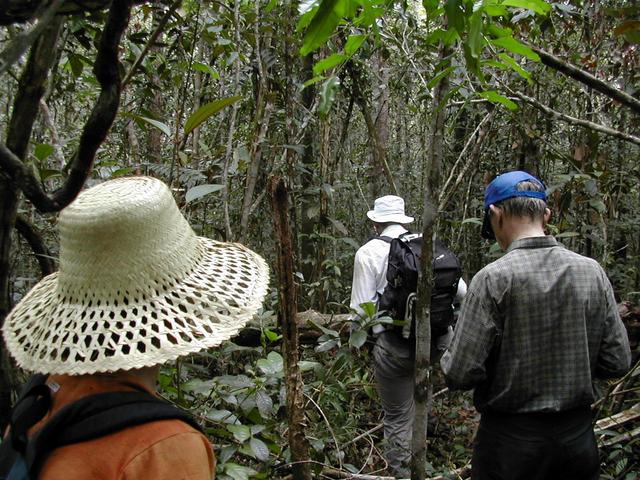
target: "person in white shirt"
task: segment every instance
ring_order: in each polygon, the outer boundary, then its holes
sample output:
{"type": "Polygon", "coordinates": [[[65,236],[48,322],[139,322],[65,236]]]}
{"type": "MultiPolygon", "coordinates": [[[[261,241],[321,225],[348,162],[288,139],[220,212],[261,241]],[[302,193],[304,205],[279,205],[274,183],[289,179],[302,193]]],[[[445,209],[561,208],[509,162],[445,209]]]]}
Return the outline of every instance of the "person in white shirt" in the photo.
{"type": "MultiPolygon", "coordinates": [[[[413,398],[414,384],[413,374],[415,353],[411,343],[383,325],[377,324],[371,330],[377,337],[373,351],[376,385],[384,413],[385,457],[389,465],[389,469],[397,478],[405,478],[409,476],[409,466],[411,451],[410,445],[414,420],[414,402],[413,398]]],[[[374,238],[358,249],[355,257],[350,305],[351,309],[358,315],[363,315],[362,304],[372,302],[378,305],[378,301],[387,284],[386,274],[390,247],[390,242],[374,238]]],[[[375,232],[379,237],[397,238],[409,231],[404,226],[413,222],[415,218],[405,215],[405,202],[400,196],[388,195],[375,200],[374,209],[367,212],[367,217],[372,221],[375,232]]],[[[434,347],[436,359],[445,350],[452,335],[452,327],[447,334],[435,340],[434,347]]],[[[466,291],[466,283],[460,278],[456,298],[461,299],[466,291]]]]}

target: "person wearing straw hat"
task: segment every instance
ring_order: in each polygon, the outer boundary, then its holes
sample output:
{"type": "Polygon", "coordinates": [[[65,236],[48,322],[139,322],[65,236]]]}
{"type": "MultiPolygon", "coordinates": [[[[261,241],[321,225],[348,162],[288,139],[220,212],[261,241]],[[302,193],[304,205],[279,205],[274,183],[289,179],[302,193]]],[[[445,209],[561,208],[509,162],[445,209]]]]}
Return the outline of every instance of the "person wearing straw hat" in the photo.
{"type": "MultiPolygon", "coordinates": [[[[411,343],[399,335],[392,329],[387,329],[382,325],[373,325],[372,331],[377,337],[373,352],[376,387],[381,400],[384,416],[385,457],[389,465],[389,470],[397,477],[405,478],[409,476],[409,465],[411,453],[410,444],[414,420],[413,380],[415,353],[411,343]]],[[[373,210],[369,210],[366,217],[373,222],[374,231],[378,235],[359,248],[355,255],[350,307],[359,317],[364,314],[362,305],[371,302],[377,304],[387,285],[387,270],[390,248],[390,239],[395,239],[408,232],[404,226],[413,222],[414,218],[405,214],[405,202],[400,196],[388,195],[375,199],[373,210]]],[[[435,350],[443,351],[451,335],[451,328],[449,333],[435,340],[435,350]]],[[[460,301],[466,290],[466,284],[460,278],[456,298],[460,301]]]]}
{"type": "MultiPolygon", "coordinates": [[[[5,320],[3,334],[7,349],[21,368],[46,375],[51,397],[50,413],[35,430],[55,416],[62,408],[91,395],[107,392],[140,391],[155,394],[155,382],[161,365],[179,357],[217,346],[238,332],[261,306],[268,287],[268,267],[261,257],[240,244],[224,243],[197,236],[179,210],[168,187],[159,180],[147,177],[131,177],[108,181],[84,191],[59,216],[60,244],[60,269],[37,284],[15,307],[5,320]]],[[[43,464],[38,478],[76,480],[92,478],[111,479],[209,479],[214,477],[215,458],[208,439],[200,432],[180,420],[168,419],[142,424],[99,438],[54,449],[43,464]]]]}
{"type": "Polygon", "coordinates": [[[621,376],[629,369],[631,358],[627,333],[619,315],[612,287],[604,271],[596,261],[567,250],[551,236],[546,236],[544,230],[551,213],[547,206],[544,184],[537,178],[524,171],[512,171],[498,176],[487,186],[484,197],[485,217],[482,232],[483,237],[496,240],[506,254],[478,272],[471,281],[449,349],[440,361],[448,386],[452,389],[474,389],[474,405],[481,415],[472,458],[472,478],[480,480],[502,478],[536,480],[595,480],[599,478],[599,456],[593,429],[591,405],[595,400],[593,379],[621,376]]]}

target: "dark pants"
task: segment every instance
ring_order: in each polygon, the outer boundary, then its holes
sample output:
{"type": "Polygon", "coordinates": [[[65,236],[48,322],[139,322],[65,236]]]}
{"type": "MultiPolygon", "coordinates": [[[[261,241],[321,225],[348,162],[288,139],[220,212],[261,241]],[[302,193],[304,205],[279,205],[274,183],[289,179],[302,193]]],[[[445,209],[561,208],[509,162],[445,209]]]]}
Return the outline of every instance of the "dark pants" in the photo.
{"type": "Polygon", "coordinates": [[[599,476],[599,456],[592,424],[592,415],[588,407],[565,412],[517,414],[483,413],[474,444],[472,464],[472,480],[597,480],[599,476]]]}

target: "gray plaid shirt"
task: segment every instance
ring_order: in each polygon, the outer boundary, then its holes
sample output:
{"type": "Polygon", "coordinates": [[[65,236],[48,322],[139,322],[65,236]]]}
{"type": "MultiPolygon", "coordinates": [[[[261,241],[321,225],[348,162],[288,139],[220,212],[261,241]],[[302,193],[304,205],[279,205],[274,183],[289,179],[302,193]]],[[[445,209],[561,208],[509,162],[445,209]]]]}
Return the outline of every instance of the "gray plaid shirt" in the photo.
{"type": "Polygon", "coordinates": [[[595,399],[592,382],[594,376],[605,378],[623,375],[630,367],[631,356],[627,333],[619,315],[611,286],[604,271],[595,260],[579,255],[563,247],[551,236],[520,239],[512,243],[503,257],[485,267],[473,278],[466,296],[450,347],[440,361],[449,387],[453,389],[474,389],[474,403],[478,411],[517,412],[561,411],[591,404],[595,399]]]}

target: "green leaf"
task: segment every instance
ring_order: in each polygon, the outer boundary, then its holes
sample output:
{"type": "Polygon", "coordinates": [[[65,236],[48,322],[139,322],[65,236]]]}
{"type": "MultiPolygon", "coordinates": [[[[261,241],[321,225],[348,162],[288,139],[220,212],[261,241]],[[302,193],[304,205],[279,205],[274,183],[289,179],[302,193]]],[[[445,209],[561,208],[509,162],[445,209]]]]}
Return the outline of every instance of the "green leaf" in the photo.
{"type": "Polygon", "coordinates": [[[455,69],[455,66],[450,66],[439,73],[427,83],[427,87],[430,89],[434,88],[441,80],[455,69]]]}
{"type": "Polygon", "coordinates": [[[49,144],[36,144],[33,155],[41,162],[47,158],[54,153],[55,150],[53,146],[49,144]]]}
{"type": "Polygon", "coordinates": [[[349,340],[350,345],[356,348],[360,348],[366,342],[367,338],[367,332],[364,330],[356,330],[351,333],[349,340]]]}
{"type": "Polygon", "coordinates": [[[478,59],[483,46],[483,36],[482,32],[483,20],[482,8],[472,14],[469,21],[469,30],[467,43],[469,47],[469,53],[473,58],[478,59]]]}
{"type": "Polygon", "coordinates": [[[327,115],[331,109],[333,103],[335,98],[336,93],[340,86],[340,81],[338,77],[333,76],[324,82],[321,88],[320,95],[320,101],[318,109],[319,114],[323,117],[327,115]]]}
{"type": "Polygon", "coordinates": [[[423,0],[422,3],[423,7],[424,7],[427,14],[427,15],[431,15],[438,8],[439,4],[439,0],[423,0]]]}
{"type": "Polygon", "coordinates": [[[116,170],[111,173],[111,178],[116,178],[130,174],[135,171],[134,167],[125,167],[116,170]]]}
{"type": "Polygon", "coordinates": [[[478,225],[481,226],[483,225],[483,221],[481,218],[475,217],[471,217],[466,219],[461,222],[461,225],[468,224],[478,225]]]}
{"type": "Polygon", "coordinates": [[[551,6],[543,0],[505,0],[500,4],[507,6],[523,8],[531,10],[539,14],[544,15],[548,13],[551,9],[551,6]]]}
{"type": "Polygon", "coordinates": [[[192,67],[194,70],[209,74],[212,78],[216,79],[216,80],[220,78],[220,75],[210,66],[200,62],[195,62],[192,67]]]}
{"type": "Polygon", "coordinates": [[[268,354],[266,358],[259,359],[256,364],[259,369],[266,375],[276,375],[282,373],[284,368],[284,364],[282,356],[278,352],[273,351],[268,354]]]}
{"type": "Polygon", "coordinates": [[[318,76],[322,74],[323,72],[343,63],[348,57],[339,53],[335,53],[324,59],[319,61],[314,65],[313,70],[314,75],[318,76]]]}
{"type": "Polygon", "coordinates": [[[372,302],[366,302],[361,304],[360,305],[360,306],[363,310],[364,313],[367,317],[372,318],[374,317],[377,311],[376,303],[372,302]]]}
{"type": "Polygon", "coordinates": [[[606,206],[602,200],[595,199],[591,199],[588,203],[590,207],[594,209],[600,213],[605,213],[607,209],[606,206]]]}
{"type": "Polygon", "coordinates": [[[556,238],[568,238],[581,236],[579,232],[571,231],[566,231],[568,232],[563,232],[555,235],[556,238]]]}
{"type": "Polygon", "coordinates": [[[325,80],[325,77],[323,76],[316,76],[312,78],[311,79],[304,82],[303,87],[307,87],[315,84],[323,80],[325,80]]]}
{"type": "Polygon", "coordinates": [[[219,191],[223,189],[225,185],[215,184],[206,184],[193,187],[187,191],[185,195],[185,200],[187,204],[193,201],[211,193],[219,191]]]}
{"type": "Polygon", "coordinates": [[[171,130],[169,126],[164,123],[154,119],[142,116],[136,115],[132,115],[135,119],[146,123],[156,128],[169,137],[171,137],[171,130]]]}
{"type": "Polygon", "coordinates": [[[338,7],[344,0],[323,0],[310,22],[303,39],[303,43],[300,49],[300,55],[305,56],[323,45],[333,32],[341,20],[341,16],[338,12],[338,7]]]}
{"type": "Polygon", "coordinates": [[[487,14],[492,17],[506,17],[508,13],[508,11],[505,7],[497,5],[484,5],[484,9],[487,14]]]}
{"type": "Polygon", "coordinates": [[[251,431],[249,427],[244,425],[240,425],[230,424],[226,428],[232,433],[234,437],[239,443],[243,443],[251,437],[251,431]]]}
{"type": "Polygon", "coordinates": [[[84,67],[84,63],[79,55],[71,54],[69,57],[69,63],[72,72],[75,77],[80,77],[82,73],[84,67]]]}
{"type": "Polygon", "coordinates": [[[461,35],[465,30],[465,19],[464,12],[462,9],[462,0],[447,0],[445,7],[445,9],[447,16],[449,29],[455,29],[461,35]]]}
{"type": "Polygon", "coordinates": [[[215,422],[231,424],[234,424],[238,422],[237,416],[228,410],[222,410],[214,409],[209,411],[205,414],[206,418],[207,418],[215,422]]]}
{"type": "Polygon", "coordinates": [[[241,465],[230,462],[227,462],[224,466],[224,472],[234,480],[249,480],[250,477],[257,474],[258,472],[251,468],[241,465]]]}
{"type": "Polygon", "coordinates": [[[532,49],[511,37],[502,37],[495,39],[489,41],[494,45],[501,47],[512,52],[513,53],[521,55],[534,61],[540,61],[539,55],[532,50],[532,49]]]}
{"type": "Polygon", "coordinates": [[[209,118],[224,108],[242,99],[242,96],[232,96],[207,103],[201,107],[189,117],[184,127],[184,134],[187,135],[209,118]]]}
{"type": "Polygon", "coordinates": [[[508,55],[504,53],[500,53],[498,56],[510,67],[520,75],[527,80],[531,80],[531,74],[526,70],[519,65],[513,58],[508,55]]]}
{"type": "Polygon", "coordinates": [[[251,438],[250,442],[250,446],[255,456],[255,458],[261,461],[267,461],[269,457],[269,450],[266,444],[261,440],[257,438],[251,438]]]}
{"type": "Polygon", "coordinates": [[[349,36],[345,45],[344,50],[346,54],[350,56],[354,54],[360,47],[366,38],[366,35],[358,34],[354,34],[349,36]]]}
{"type": "Polygon", "coordinates": [[[268,418],[273,415],[273,402],[270,396],[263,390],[256,391],[255,399],[258,410],[263,418],[268,418]]]}
{"type": "Polygon", "coordinates": [[[499,103],[505,106],[510,110],[518,110],[518,105],[509,99],[495,91],[486,91],[484,92],[479,92],[479,95],[493,103],[499,103]]]}

